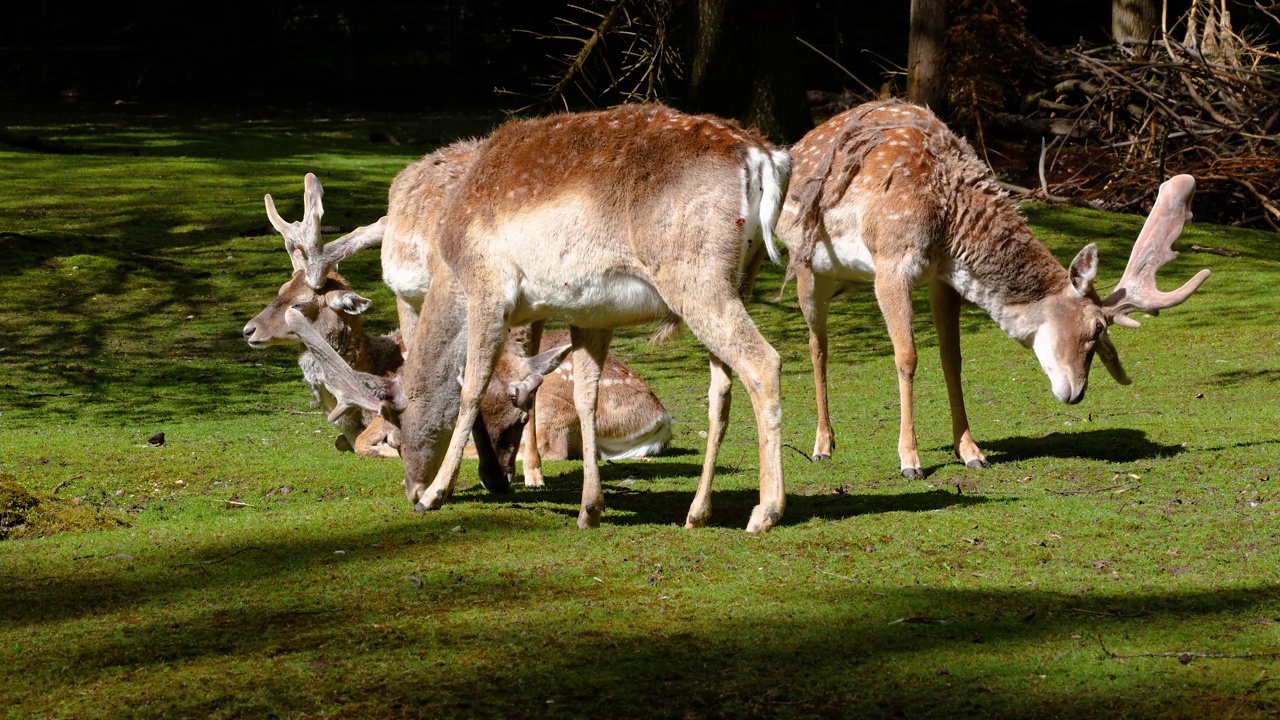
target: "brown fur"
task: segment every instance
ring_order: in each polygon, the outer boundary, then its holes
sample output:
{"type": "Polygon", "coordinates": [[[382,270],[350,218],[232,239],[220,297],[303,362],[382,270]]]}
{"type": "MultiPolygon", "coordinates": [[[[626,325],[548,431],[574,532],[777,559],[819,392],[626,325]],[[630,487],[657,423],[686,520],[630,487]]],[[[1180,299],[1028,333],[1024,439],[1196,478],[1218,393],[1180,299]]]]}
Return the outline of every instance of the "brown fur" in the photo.
{"type": "MultiPolygon", "coordinates": [[[[300,269],[279,289],[276,299],[246,324],[242,333],[253,347],[282,344],[297,344],[303,342],[285,321],[285,312],[292,307],[303,313],[330,347],[334,349],[350,367],[359,372],[388,377],[397,373],[403,362],[403,349],[398,331],[384,336],[369,336],[363,329],[359,314],[364,305],[352,312],[335,309],[349,297],[357,297],[343,277],[335,272],[329,272],[320,290],[311,290],[306,281],[305,272],[300,269]]],[[[379,424],[366,436],[367,429],[376,421],[376,415],[352,413],[339,418],[336,423],[343,433],[335,443],[340,449],[357,451],[365,455],[388,455],[382,445],[388,431],[379,424]]],[[[304,346],[299,357],[299,365],[318,402],[329,412],[337,406],[336,399],[326,386],[311,351],[304,346]]]]}
{"type": "Polygon", "coordinates": [[[561,316],[574,328],[575,404],[582,422],[584,446],[584,498],[579,525],[596,525],[603,507],[593,434],[598,380],[613,327],[658,319],[674,311],[712,351],[715,382],[707,461],[688,525],[706,522],[715,456],[727,417],[728,367],[740,372],[756,406],[761,455],[761,499],[748,529],[764,530],[776,523],[783,506],[777,353],[762,339],[743,308],[738,292],[751,283],[765,243],[746,234],[743,224],[772,225],[775,209],[756,217],[742,217],[749,172],[752,196],[773,198],[786,187],[786,156],[730,121],[684,115],[660,106],[629,106],[601,112],[557,116],[505,125],[479,147],[476,158],[448,204],[430,262],[435,264],[424,306],[441,311],[442,321],[416,331],[407,364],[406,389],[411,398],[404,417],[406,493],[422,509],[438,507],[452,490],[467,424],[473,419],[508,326],[561,316]],[[465,364],[467,370],[460,396],[435,380],[465,364]]]}
{"type": "MultiPolygon", "coordinates": [[[[958,456],[973,468],[987,463],[970,435],[960,381],[959,311],[962,299],[980,305],[1014,338],[1034,349],[1060,400],[1073,403],[1082,400],[1095,351],[1120,383],[1129,382],[1105,328],[1125,308],[1120,299],[1101,301],[1092,287],[1098,267],[1096,247],[1089,245],[1065,269],[1034,236],[972,149],[926,109],[890,99],[853,108],[815,129],[793,147],[793,185],[778,228],[792,255],[789,273],[796,277],[801,308],[808,324],[818,412],[814,457],[829,457],[835,443],[828,414],[826,377],[827,307],[832,296],[848,283],[871,279],[894,346],[901,405],[898,451],[904,476],[922,477],[913,422],[912,387],[917,361],[912,325],[911,288],[927,281],[952,413],[953,438],[958,456]]],[[[1146,240],[1140,238],[1135,256],[1164,258],[1183,221],[1177,206],[1190,200],[1189,178],[1171,185],[1167,209],[1153,210],[1152,218],[1168,219],[1146,240]]],[[[1184,300],[1204,277],[1198,276],[1179,292],[1157,297],[1152,292],[1156,262],[1143,264],[1143,281],[1132,280],[1133,291],[1152,299],[1144,307],[1166,307],[1184,300]]]]}

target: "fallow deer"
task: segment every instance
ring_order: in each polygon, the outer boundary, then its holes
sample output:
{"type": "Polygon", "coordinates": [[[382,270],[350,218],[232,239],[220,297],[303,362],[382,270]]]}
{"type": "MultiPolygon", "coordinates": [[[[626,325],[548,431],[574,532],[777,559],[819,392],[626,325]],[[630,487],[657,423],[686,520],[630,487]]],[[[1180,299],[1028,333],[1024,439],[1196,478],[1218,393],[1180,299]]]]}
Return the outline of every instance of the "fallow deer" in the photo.
{"type": "MultiPolygon", "coordinates": [[[[393,180],[388,195],[388,210],[381,250],[384,283],[396,294],[401,333],[409,341],[422,309],[422,300],[429,281],[427,254],[438,233],[447,195],[463,178],[485,140],[467,139],[445,146],[406,166],[393,180]]],[[[604,459],[619,459],[657,454],[670,439],[670,416],[643,382],[611,353],[607,355],[601,381],[605,391],[599,398],[597,437],[604,459]]],[[[524,483],[530,487],[544,486],[541,468],[542,453],[554,461],[581,454],[581,433],[576,409],[572,408],[572,380],[567,369],[548,377],[529,412],[522,445],[524,483]],[[553,413],[549,419],[541,420],[543,411],[553,413]]],[[[558,331],[551,340],[541,339],[542,323],[537,321],[525,333],[514,333],[507,345],[508,349],[530,355],[539,344],[544,351],[569,341],[567,331],[558,331]]],[[[494,448],[503,467],[515,459],[506,445],[498,442],[494,448]]],[[[491,387],[485,398],[499,397],[491,387]]]]}
{"type": "Polygon", "coordinates": [[[710,429],[702,477],[685,524],[694,528],[708,521],[716,457],[727,422],[731,371],[739,373],[750,394],[757,420],[760,466],[760,503],[753,509],[747,530],[764,532],[779,521],[785,502],[781,465],[780,355],[762,338],[743,305],[765,250],[777,260],[772,231],[786,187],[790,161],[786,153],[732,122],[706,116],[688,116],[654,104],[515,122],[503,126],[479,146],[462,180],[450,189],[437,235],[426,256],[429,284],[422,303],[433,311],[433,322],[415,329],[404,373],[407,406],[402,419],[401,453],[406,466],[406,496],[421,510],[438,508],[452,491],[466,439],[498,356],[507,327],[555,318],[568,322],[574,343],[575,403],[583,428],[584,485],[579,527],[597,526],[603,509],[594,427],[600,369],[614,328],[677,314],[711,352],[710,429]],[[447,381],[465,367],[462,389],[447,381]]]}
{"type": "Polygon", "coordinates": [[[1157,269],[1178,255],[1169,249],[1189,217],[1195,180],[1184,174],[1164,182],[1117,288],[1103,300],[1094,289],[1099,262],[1096,245],[1088,244],[1065,269],[1038,240],[970,146],[924,108],[893,100],[868,103],[840,114],[809,133],[791,149],[794,165],[791,186],[777,231],[791,253],[789,273],[796,276],[801,308],[809,327],[818,416],[814,458],[828,458],[834,446],[827,405],[826,357],[828,304],[837,291],[852,283],[871,281],[894,347],[901,415],[898,448],[902,475],[911,478],[923,477],[913,423],[912,386],[917,360],[912,328],[911,289],[927,282],[951,410],[954,447],[968,467],[987,467],[986,460],[971,436],[962,395],[958,316],[962,300],[980,306],[1011,337],[1034,351],[1058,400],[1073,404],[1082,401],[1095,352],[1119,384],[1130,383],[1107,330],[1110,325],[1138,326],[1128,315],[1138,311],[1152,314],[1185,301],[1210,273],[1203,269],[1175,292],[1159,292],[1154,281],[1157,269]]]}
{"type": "MultiPolygon", "coordinates": [[[[596,412],[596,443],[600,458],[606,460],[641,458],[660,453],[671,439],[671,417],[658,398],[642,379],[623,363],[613,351],[609,349],[602,365],[596,412]]],[[[562,364],[545,378],[538,391],[536,403],[536,439],[539,459],[562,460],[582,457],[582,438],[575,403],[572,361],[562,364]]],[[[541,337],[541,347],[544,351],[570,342],[570,331],[557,329],[541,337]]],[[[527,454],[524,460],[526,473],[532,460],[527,454]]]]}
{"type": "MultiPolygon", "coordinates": [[[[472,427],[482,483],[488,490],[508,489],[513,476],[517,449],[539,386],[572,348],[564,343],[530,358],[508,352],[502,354],[478,416],[472,427]]],[[[357,371],[333,348],[319,329],[298,309],[290,307],[283,314],[286,324],[314,357],[319,377],[336,401],[329,414],[330,421],[337,422],[342,418],[357,414],[375,418],[366,432],[377,431],[388,447],[394,449],[400,446],[399,418],[405,402],[399,373],[384,376],[357,371]]]]}
{"type": "MultiPolygon", "coordinates": [[[[341,276],[331,271],[318,291],[309,287],[303,270],[299,269],[279,290],[276,299],[244,326],[243,335],[251,347],[261,348],[273,345],[302,343],[301,339],[285,321],[285,312],[292,309],[305,315],[314,325],[313,332],[323,339],[324,344],[353,368],[374,376],[385,377],[397,373],[402,364],[403,351],[398,333],[371,337],[363,329],[359,315],[370,306],[370,301],[354,292],[341,276]]],[[[342,431],[334,443],[341,450],[353,450],[365,456],[398,457],[398,451],[386,441],[387,430],[374,414],[340,413],[330,419],[342,431]]],[[[313,348],[305,347],[299,355],[299,365],[318,402],[328,411],[333,411],[340,403],[325,381],[325,374],[313,348]]]]}

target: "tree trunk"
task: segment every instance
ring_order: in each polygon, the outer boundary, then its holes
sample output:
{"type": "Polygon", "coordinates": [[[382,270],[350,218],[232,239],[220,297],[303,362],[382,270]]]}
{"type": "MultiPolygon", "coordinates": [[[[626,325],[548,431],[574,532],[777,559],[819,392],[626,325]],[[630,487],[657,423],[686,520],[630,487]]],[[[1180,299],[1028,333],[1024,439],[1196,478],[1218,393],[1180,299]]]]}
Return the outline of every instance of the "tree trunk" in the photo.
{"type": "Polygon", "coordinates": [[[1160,21],[1159,4],[1158,0],[1112,0],[1111,28],[1114,41],[1121,45],[1146,45],[1151,41],[1160,21]]]}
{"type": "Polygon", "coordinates": [[[693,0],[688,17],[691,36],[692,57],[687,104],[691,110],[736,118],[776,141],[793,142],[814,126],[798,70],[793,11],[791,0],[693,0]]]}
{"type": "Polygon", "coordinates": [[[947,22],[947,0],[912,0],[911,5],[908,59],[908,99],[915,103],[927,106],[940,116],[946,110],[946,89],[944,79],[945,49],[945,38],[947,22]]]}

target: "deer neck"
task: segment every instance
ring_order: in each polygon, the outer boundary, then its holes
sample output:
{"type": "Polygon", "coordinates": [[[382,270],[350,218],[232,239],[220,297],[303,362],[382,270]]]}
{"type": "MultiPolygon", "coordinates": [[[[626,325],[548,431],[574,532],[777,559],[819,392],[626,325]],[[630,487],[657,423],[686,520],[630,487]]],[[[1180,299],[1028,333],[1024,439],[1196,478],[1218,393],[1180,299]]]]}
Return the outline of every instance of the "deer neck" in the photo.
{"type": "Polygon", "coordinates": [[[1033,237],[1025,221],[994,184],[985,182],[957,193],[948,230],[950,265],[944,279],[967,300],[984,309],[1008,335],[1020,341],[1027,341],[1038,325],[1038,314],[1034,309],[1046,298],[1061,292],[1069,283],[1068,273],[1047,248],[1033,237]]]}
{"type": "Polygon", "coordinates": [[[363,330],[359,317],[341,313],[325,308],[320,313],[314,325],[324,339],[356,372],[370,372],[372,368],[373,342],[363,330]]]}

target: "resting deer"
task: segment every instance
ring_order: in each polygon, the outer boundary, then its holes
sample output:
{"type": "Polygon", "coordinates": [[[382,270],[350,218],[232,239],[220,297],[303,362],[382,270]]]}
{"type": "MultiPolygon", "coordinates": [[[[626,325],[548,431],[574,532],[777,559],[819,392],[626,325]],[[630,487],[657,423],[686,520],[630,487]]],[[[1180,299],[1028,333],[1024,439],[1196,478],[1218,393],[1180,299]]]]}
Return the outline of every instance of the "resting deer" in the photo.
{"type": "Polygon", "coordinates": [[[818,412],[814,458],[828,458],[834,446],[827,405],[827,311],[832,295],[850,283],[871,281],[893,344],[899,386],[901,417],[898,450],[902,475],[911,478],[923,477],[913,424],[912,387],[917,358],[912,329],[911,288],[927,282],[948,393],[956,453],[970,467],[987,467],[986,459],[972,439],[962,397],[958,317],[962,299],[980,306],[1013,338],[1034,351],[1059,401],[1073,404],[1083,400],[1095,352],[1119,384],[1130,383],[1107,330],[1110,325],[1138,326],[1128,315],[1138,311],[1152,314],[1185,301],[1210,273],[1204,269],[1175,292],[1159,292],[1154,281],[1157,269],[1178,255],[1169,249],[1189,217],[1194,180],[1185,174],[1164,182],[1118,286],[1103,300],[1094,289],[1099,259],[1095,244],[1087,245],[1066,269],[1039,243],[969,145],[923,108],[891,99],[854,108],[817,127],[791,149],[794,165],[791,187],[777,231],[791,253],[789,272],[796,276],[801,309],[808,324],[818,412]]]}
{"type": "MultiPolygon", "coordinates": [[[[482,403],[483,409],[472,427],[482,483],[491,490],[508,488],[513,475],[517,449],[539,386],[568,353],[572,346],[565,344],[529,358],[508,352],[503,354],[482,403]]],[[[337,402],[328,414],[331,422],[354,415],[377,418],[369,423],[367,432],[377,432],[386,445],[393,449],[400,446],[399,418],[405,403],[400,373],[384,376],[357,371],[333,348],[319,329],[298,308],[288,307],[283,314],[284,321],[299,340],[314,355],[319,377],[337,402]]]]}
{"type": "MultiPolygon", "coordinates": [[[[284,321],[283,312],[290,307],[299,308],[316,323],[319,333],[356,369],[378,375],[394,373],[402,363],[403,350],[398,334],[370,337],[362,329],[359,317],[369,306],[370,301],[357,294],[335,270],[339,261],[381,240],[383,221],[359,229],[327,244],[322,243],[321,226],[323,188],[314,174],[308,173],[304,179],[304,212],[302,221],[290,223],[281,219],[270,194],[263,197],[268,217],[282,237],[294,271],[293,277],[280,287],[276,300],[246,324],[242,332],[249,345],[256,348],[300,342],[284,321]]],[[[363,455],[393,456],[397,453],[382,440],[378,427],[368,433],[366,426],[371,418],[347,415],[334,420],[342,432],[334,443],[341,450],[355,450],[363,455]]],[[[320,379],[313,352],[304,349],[298,358],[304,377],[319,402],[329,411],[335,407],[336,401],[320,379]]]]}
{"type": "Polygon", "coordinates": [[[451,189],[437,234],[426,258],[429,282],[422,305],[432,308],[433,322],[415,330],[404,372],[407,405],[402,420],[401,454],[406,466],[406,494],[419,510],[439,508],[452,491],[466,438],[500,351],[506,328],[555,317],[570,324],[573,341],[574,400],[583,429],[584,485],[579,527],[598,526],[603,506],[595,439],[597,384],[613,328],[678,315],[711,352],[710,429],[702,476],[686,524],[699,527],[707,522],[716,457],[727,421],[731,369],[742,377],[754,406],[759,437],[760,503],[753,511],[747,530],[763,532],[778,522],[785,503],[781,466],[780,358],[751,322],[741,299],[750,288],[766,247],[776,259],[771,232],[785,191],[789,162],[787,154],[730,121],[686,115],[652,104],[508,123],[481,144],[462,181],[451,189]],[[445,381],[465,367],[462,389],[445,381]]]}
{"type": "MultiPolygon", "coordinates": [[[[282,285],[275,300],[244,326],[243,335],[252,348],[261,348],[273,345],[302,343],[301,339],[285,322],[285,311],[294,309],[308,316],[318,337],[350,366],[362,372],[381,377],[390,376],[398,372],[404,359],[399,333],[371,337],[363,329],[359,315],[371,305],[369,300],[355,293],[338,273],[330,272],[320,290],[312,290],[306,283],[303,271],[297,270],[289,281],[282,285]]],[[[353,450],[364,456],[398,457],[398,451],[386,442],[387,430],[374,414],[346,413],[330,418],[342,431],[334,443],[340,450],[353,450]]],[[[313,348],[304,347],[299,356],[299,365],[318,402],[328,411],[333,411],[340,403],[325,381],[325,375],[313,348]]]]}
{"type": "MultiPolygon", "coordinates": [[[[610,350],[606,353],[600,376],[600,386],[596,409],[596,443],[600,458],[606,460],[641,458],[660,453],[671,439],[671,417],[653,391],[610,350]]],[[[581,458],[583,442],[575,403],[572,362],[565,362],[545,378],[538,391],[536,403],[536,440],[539,459],[558,460],[581,458]]],[[[541,337],[541,347],[544,351],[570,342],[570,331],[556,330],[541,337]]],[[[526,453],[525,468],[527,474],[532,460],[526,453]]]]}

